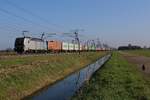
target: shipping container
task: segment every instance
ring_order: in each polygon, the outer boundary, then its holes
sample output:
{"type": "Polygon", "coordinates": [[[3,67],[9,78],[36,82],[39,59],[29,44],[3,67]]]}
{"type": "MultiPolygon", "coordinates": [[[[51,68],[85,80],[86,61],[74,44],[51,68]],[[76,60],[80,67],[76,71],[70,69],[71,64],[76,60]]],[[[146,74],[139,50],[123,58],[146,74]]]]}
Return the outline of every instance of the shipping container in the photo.
{"type": "Polygon", "coordinates": [[[100,48],[96,48],[96,51],[101,51],[103,49],[100,48]]]}
{"type": "Polygon", "coordinates": [[[95,46],[91,46],[91,50],[94,50],[92,51],[96,50],[96,47],[95,46]]]}
{"type": "Polygon", "coordinates": [[[92,46],[88,45],[88,50],[92,50],[92,46]]]}
{"type": "Polygon", "coordinates": [[[62,50],[64,51],[68,51],[69,49],[69,43],[65,42],[62,42],[62,50]]]}
{"type": "Polygon", "coordinates": [[[80,51],[82,51],[82,44],[80,44],[80,51]]]}
{"type": "Polygon", "coordinates": [[[84,47],[84,50],[88,50],[88,46],[86,44],[84,47]]]}
{"type": "Polygon", "coordinates": [[[103,47],[103,49],[101,50],[105,51],[107,49],[103,47]]]}
{"type": "Polygon", "coordinates": [[[62,46],[61,48],[62,44],[62,42],[54,40],[51,41],[48,41],[48,50],[51,51],[55,51],[53,52],[57,51],[55,52],[61,51],[62,46]]]}
{"type": "Polygon", "coordinates": [[[85,46],[83,44],[82,46],[82,51],[86,50],[85,49],[85,46]]]}
{"type": "Polygon", "coordinates": [[[69,51],[73,51],[74,49],[74,44],[73,43],[69,43],[69,51]]]}
{"type": "Polygon", "coordinates": [[[75,46],[74,50],[77,51],[79,50],[79,45],[78,44],[74,44],[74,48],[75,46]]]}

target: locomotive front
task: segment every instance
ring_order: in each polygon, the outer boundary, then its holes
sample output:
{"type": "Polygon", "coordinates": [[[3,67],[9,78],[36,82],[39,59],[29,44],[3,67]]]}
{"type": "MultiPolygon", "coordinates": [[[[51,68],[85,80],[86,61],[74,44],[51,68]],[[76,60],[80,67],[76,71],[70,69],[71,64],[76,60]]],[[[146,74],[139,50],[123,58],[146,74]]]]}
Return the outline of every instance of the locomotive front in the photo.
{"type": "Polygon", "coordinates": [[[14,50],[18,53],[23,53],[24,51],[24,38],[16,38],[15,42],[15,46],[14,50]]]}

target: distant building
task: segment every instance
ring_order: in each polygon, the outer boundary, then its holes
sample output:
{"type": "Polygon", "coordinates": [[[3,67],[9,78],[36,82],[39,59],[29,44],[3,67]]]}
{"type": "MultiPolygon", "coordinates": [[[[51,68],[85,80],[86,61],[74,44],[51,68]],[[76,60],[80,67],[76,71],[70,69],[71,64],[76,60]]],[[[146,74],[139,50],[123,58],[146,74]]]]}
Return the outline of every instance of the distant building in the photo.
{"type": "Polygon", "coordinates": [[[129,44],[128,46],[120,46],[119,45],[118,50],[132,50],[141,49],[141,47],[139,46],[129,44]]]}

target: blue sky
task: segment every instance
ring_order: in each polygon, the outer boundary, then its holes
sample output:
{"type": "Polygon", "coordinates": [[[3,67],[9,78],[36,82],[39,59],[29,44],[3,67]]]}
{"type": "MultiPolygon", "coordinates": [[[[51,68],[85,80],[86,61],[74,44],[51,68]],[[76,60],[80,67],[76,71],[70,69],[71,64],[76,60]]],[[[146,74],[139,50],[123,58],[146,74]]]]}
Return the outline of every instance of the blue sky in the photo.
{"type": "Polygon", "coordinates": [[[94,39],[99,37],[102,42],[105,42],[112,46],[126,45],[130,43],[143,46],[143,45],[150,46],[150,38],[149,40],[150,34],[150,0],[0,0],[0,49],[4,49],[9,47],[13,47],[15,38],[21,35],[22,30],[30,30],[30,35],[37,36],[43,32],[58,32],[59,34],[63,32],[68,32],[73,29],[84,29],[84,32],[79,32],[83,35],[88,38],[94,39]],[[14,14],[21,17],[31,21],[27,21],[17,17],[5,13],[1,11],[2,9],[14,14]],[[29,12],[36,14],[37,16],[34,16],[23,11],[15,7],[14,4],[19,6],[29,12]],[[38,16],[43,17],[42,18],[42,21],[38,16]]]}

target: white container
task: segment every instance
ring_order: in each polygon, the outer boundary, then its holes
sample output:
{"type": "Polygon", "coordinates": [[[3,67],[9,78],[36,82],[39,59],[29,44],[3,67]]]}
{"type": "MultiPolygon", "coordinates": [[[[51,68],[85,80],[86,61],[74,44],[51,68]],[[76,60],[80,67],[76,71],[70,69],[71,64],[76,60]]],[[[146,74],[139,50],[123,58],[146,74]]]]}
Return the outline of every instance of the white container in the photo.
{"type": "Polygon", "coordinates": [[[65,51],[69,50],[69,43],[65,42],[62,42],[62,50],[66,50],[65,51]]]}
{"type": "Polygon", "coordinates": [[[80,43],[80,52],[82,49],[82,45],[80,43]]]}
{"type": "Polygon", "coordinates": [[[74,44],[73,43],[69,43],[69,51],[73,51],[74,49],[74,44]]]}
{"type": "Polygon", "coordinates": [[[74,50],[78,51],[79,49],[79,48],[78,44],[74,44],[75,49],[74,50]]]}
{"type": "Polygon", "coordinates": [[[85,46],[85,49],[88,50],[88,46],[85,46]]]}

